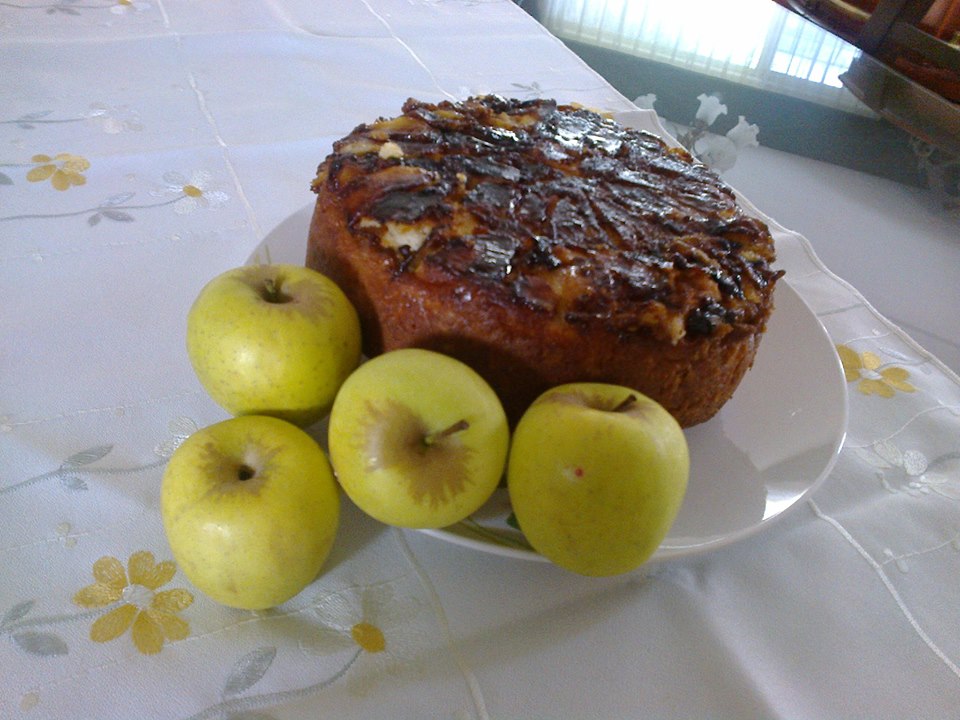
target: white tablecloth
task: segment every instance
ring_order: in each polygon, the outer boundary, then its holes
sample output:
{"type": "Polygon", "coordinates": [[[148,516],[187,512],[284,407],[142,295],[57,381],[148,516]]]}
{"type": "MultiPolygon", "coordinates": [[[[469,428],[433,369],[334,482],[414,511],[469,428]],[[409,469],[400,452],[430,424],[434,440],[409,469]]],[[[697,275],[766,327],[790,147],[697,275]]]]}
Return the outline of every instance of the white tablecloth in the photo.
{"type": "Polygon", "coordinates": [[[274,610],[248,613],[216,606],[177,572],[160,523],[158,500],[163,465],[185,435],[227,416],[199,388],[183,345],[185,314],[203,283],[224,269],[243,264],[271,229],[312,200],[308,182],[333,141],[363,121],[396,112],[408,96],[434,101],[487,92],[523,97],[556,97],[618,112],[633,106],[508,0],[219,0],[12,0],[0,4],[0,640],[0,718],[128,718],[667,718],[956,718],[960,699],[960,380],[822,266],[804,239],[788,233],[780,254],[787,276],[828,330],[848,366],[849,424],[845,447],[827,480],[781,522],[722,550],[655,565],[649,571],[602,580],[581,578],[551,566],[483,553],[366,520],[350,507],[326,572],[295,599],[274,610]],[[173,618],[168,638],[134,641],[133,617],[152,610],[173,618]],[[383,647],[355,630],[361,622],[382,632],[383,647]]]}

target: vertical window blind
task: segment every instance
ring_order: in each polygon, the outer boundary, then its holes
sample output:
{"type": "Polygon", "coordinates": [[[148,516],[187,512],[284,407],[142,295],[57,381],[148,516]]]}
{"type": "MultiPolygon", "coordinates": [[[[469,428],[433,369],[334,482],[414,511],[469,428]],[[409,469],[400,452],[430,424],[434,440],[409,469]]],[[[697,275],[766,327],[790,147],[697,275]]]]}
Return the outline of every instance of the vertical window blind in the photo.
{"type": "Polygon", "coordinates": [[[851,112],[872,115],[870,111],[843,87],[839,77],[860,52],[855,47],[768,0],[729,0],[705,3],[699,0],[542,0],[542,16],[545,26],[558,37],[601,47],[748,85],[785,94],[851,112]]]}

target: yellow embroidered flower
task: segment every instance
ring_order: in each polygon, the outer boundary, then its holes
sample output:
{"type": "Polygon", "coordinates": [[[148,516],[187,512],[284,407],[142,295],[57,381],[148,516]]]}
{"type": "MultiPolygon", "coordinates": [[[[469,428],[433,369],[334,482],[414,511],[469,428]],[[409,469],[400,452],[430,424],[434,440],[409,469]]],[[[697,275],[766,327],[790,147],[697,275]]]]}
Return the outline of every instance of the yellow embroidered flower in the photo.
{"type": "Polygon", "coordinates": [[[381,627],[384,620],[393,620],[391,611],[396,609],[392,591],[389,585],[350,587],[344,594],[332,596],[319,603],[314,612],[322,619],[315,633],[300,639],[301,648],[313,654],[320,655],[337,652],[352,647],[374,654],[384,652],[387,647],[386,636],[381,627]]]}
{"type": "Polygon", "coordinates": [[[348,654],[350,659],[345,668],[355,667],[346,678],[346,686],[351,693],[366,695],[387,676],[401,678],[417,672],[416,663],[410,663],[409,658],[419,656],[433,640],[423,623],[428,620],[422,615],[423,605],[417,597],[400,592],[403,578],[369,584],[351,585],[319,599],[310,610],[315,622],[310,622],[308,628],[298,624],[298,644],[303,654],[321,657],[348,654]]]}
{"type": "Polygon", "coordinates": [[[121,15],[133,12],[137,12],[151,8],[149,3],[138,0],[117,0],[117,3],[109,8],[110,12],[114,14],[121,15]]]}
{"type": "Polygon", "coordinates": [[[897,390],[908,393],[913,392],[917,389],[908,382],[909,372],[904,368],[893,366],[882,368],[882,361],[877,355],[869,351],[859,353],[844,345],[838,345],[837,348],[844,371],[846,382],[858,381],[858,390],[867,395],[878,395],[885,398],[893,398],[897,390]]]}
{"type": "Polygon", "coordinates": [[[199,170],[192,173],[189,179],[177,172],[168,172],[164,174],[163,178],[167,185],[161,192],[165,195],[174,196],[173,209],[179,214],[186,214],[198,209],[216,209],[229,199],[229,195],[216,186],[210,173],[203,170],[199,170]]]}
{"type": "Polygon", "coordinates": [[[49,179],[53,187],[63,192],[73,186],[77,186],[86,184],[86,178],[82,173],[90,167],[90,162],[83,157],[65,153],[61,153],[52,158],[42,154],[35,155],[30,159],[37,165],[27,173],[27,180],[33,182],[41,182],[49,179]]]}
{"type": "Polygon", "coordinates": [[[81,589],[73,597],[73,603],[85,608],[101,608],[119,604],[94,622],[90,631],[90,639],[96,642],[107,642],[119,637],[131,628],[134,645],[142,654],[156,654],[162,649],[164,642],[182,639],[189,635],[189,624],[176,614],[190,606],[194,599],[191,593],[180,588],[157,592],[159,588],[171,580],[176,570],[175,564],[170,561],[156,563],[153,554],[148,551],[135,552],[129,559],[126,572],[121,562],[112,556],[102,557],[93,564],[93,576],[96,582],[81,589]]]}

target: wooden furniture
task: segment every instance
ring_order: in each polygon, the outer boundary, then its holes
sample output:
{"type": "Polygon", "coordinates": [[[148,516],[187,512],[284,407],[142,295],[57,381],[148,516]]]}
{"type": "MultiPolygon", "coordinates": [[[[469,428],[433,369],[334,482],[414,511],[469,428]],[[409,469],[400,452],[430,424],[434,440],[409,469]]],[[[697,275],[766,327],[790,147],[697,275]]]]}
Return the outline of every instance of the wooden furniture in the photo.
{"type": "Polygon", "coordinates": [[[847,88],[871,109],[919,139],[954,157],[960,156],[960,10],[960,0],[774,0],[780,4],[828,29],[862,50],[862,54],[840,78],[847,88]]]}
{"type": "Polygon", "coordinates": [[[960,0],[776,0],[777,2],[831,30],[867,53],[875,57],[952,102],[960,102],[960,0]]]}

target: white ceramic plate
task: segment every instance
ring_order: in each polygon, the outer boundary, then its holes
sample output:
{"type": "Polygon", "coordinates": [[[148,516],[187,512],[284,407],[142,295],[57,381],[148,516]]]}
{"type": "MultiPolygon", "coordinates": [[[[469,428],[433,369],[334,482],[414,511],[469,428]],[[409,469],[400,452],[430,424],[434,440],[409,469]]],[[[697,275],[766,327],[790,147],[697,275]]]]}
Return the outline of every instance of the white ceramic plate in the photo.
{"type": "MultiPolygon", "coordinates": [[[[775,296],[775,308],[754,364],[731,399],[714,419],[686,431],[691,455],[691,470],[687,493],[675,524],[650,562],[705,552],[755,534],[808,496],[831,471],[844,440],[847,417],[846,385],[836,349],[820,322],[786,280],[779,281],[775,296]]],[[[483,508],[467,520],[445,529],[421,531],[442,540],[490,553],[531,560],[546,560],[531,549],[519,531],[512,527],[509,500],[505,490],[499,490],[483,508]]],[[[312,205],[299,210],[277,226],[251,256],[248,262],[304,262],[312,205]]]]}

